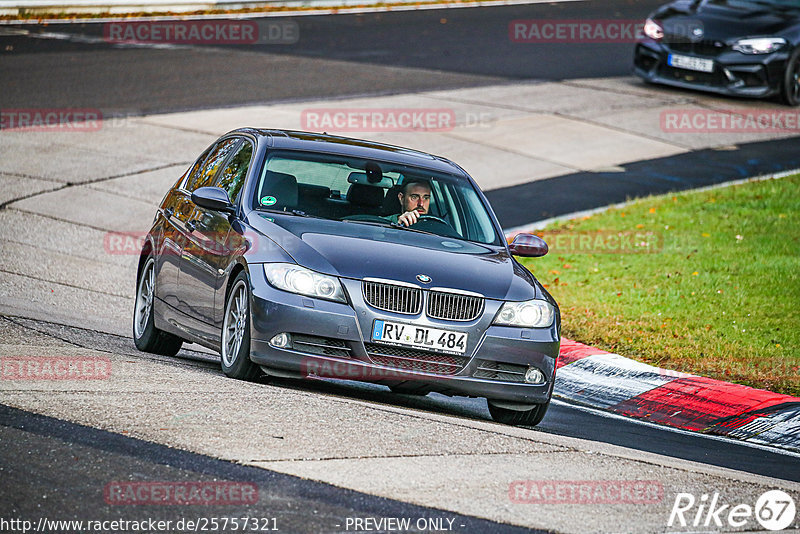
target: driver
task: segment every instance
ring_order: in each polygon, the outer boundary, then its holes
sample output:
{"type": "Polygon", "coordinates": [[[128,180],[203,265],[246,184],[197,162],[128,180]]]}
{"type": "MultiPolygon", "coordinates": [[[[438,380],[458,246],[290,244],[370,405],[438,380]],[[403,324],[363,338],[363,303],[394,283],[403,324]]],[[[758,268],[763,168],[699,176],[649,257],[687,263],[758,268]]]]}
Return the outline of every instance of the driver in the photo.
{"type": "Polygon", "coordinates": [[[399,214],[395,214],[388,217],[389,221],[407,226],[411,226],[418,221],[420,216],[425,215],[429,212],[431,195],[431,189],[430,184],[424,181],[412,180],[405,183],[402,189],[397,195],[402,207],[403,213],[399,214]]]}

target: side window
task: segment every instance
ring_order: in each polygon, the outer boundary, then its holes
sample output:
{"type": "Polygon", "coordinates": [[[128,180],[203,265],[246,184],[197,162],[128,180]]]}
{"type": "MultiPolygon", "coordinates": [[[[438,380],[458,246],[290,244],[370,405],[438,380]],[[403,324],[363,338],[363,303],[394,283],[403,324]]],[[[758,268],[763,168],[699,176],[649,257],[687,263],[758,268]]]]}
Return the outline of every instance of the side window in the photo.
{"type": "Polygon", "coordinates": [[[193,171],[189,178],[185,187],[187,191],[191,192],[200,187],[211,185],[220,166],[225,160],[230,153],[236,146],[240,139],[232,138],[221,142],[216,145],[205,160],[201,168],[193,171]]]}
{"type": "Polygon", "coordinates": [[[232,202],[235,202],[245,180],[249,166],[253,150],[253,146],[249,141],[245,140],[229,161],[227,165],[220,174],[218,180],[217,185],[226,191],[232,202]]]}
{"type": "Polygon", "coordinates": [[[191,182],[194,176],[195,176],[199,173],[203,163],[211,150],[213,146],[208,148],[184,174],[181,178],[179,182],[182,189],[186,189],[188,186],[188,182],[191,182]]]}

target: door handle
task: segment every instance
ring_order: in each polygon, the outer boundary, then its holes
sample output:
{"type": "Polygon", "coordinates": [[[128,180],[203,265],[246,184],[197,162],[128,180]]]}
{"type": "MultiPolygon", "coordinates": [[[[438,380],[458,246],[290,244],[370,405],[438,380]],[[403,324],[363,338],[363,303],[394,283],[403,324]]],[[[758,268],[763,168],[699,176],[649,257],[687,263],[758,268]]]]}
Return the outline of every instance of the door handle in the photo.
{"type": "Polygon", "coordinates": [[[197,221],[193,220],[191,220],[186,223],[186,226],[190,233],[196,231],[197,221]]]}

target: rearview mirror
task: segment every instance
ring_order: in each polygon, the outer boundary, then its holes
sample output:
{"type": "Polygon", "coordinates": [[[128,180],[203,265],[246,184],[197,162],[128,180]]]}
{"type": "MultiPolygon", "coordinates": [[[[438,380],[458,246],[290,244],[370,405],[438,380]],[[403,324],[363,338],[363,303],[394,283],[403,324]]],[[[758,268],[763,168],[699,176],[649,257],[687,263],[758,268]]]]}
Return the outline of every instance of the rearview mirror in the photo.
{"type": "Polygon", "coordinates": [[[196,205],[210,210],[230,213],[234,213],[234,207],[230,200],[226,191],[218,187],[202,187],[197,189],[192,193],[191,198],[196,205]]]}
{"type": "Polygon", "coordinates": [[[548,246],[544,240],[537,236],[531,234],[521,233],[516,235],[509,248],[512,255],[524,257],[540,257],[546,255],[549,250],[548,246]]]}

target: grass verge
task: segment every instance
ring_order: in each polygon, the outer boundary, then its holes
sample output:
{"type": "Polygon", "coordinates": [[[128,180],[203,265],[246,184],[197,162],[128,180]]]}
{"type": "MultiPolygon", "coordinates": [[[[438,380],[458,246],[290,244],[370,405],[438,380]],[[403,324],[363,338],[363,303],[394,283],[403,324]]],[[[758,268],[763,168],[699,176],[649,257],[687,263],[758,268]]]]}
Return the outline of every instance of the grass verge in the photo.
{"type": "Polygon", "coordinates": [[[646,198],[626,207],[548,227],[539,233],[552,248],[544,258],[526,259],[524,263],[560,302],[563,336],[668,369],[684,371],[800,397],[800,194],[800,174],[785,178],[753,182],[706,191],[646,198]]]}

